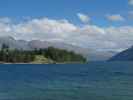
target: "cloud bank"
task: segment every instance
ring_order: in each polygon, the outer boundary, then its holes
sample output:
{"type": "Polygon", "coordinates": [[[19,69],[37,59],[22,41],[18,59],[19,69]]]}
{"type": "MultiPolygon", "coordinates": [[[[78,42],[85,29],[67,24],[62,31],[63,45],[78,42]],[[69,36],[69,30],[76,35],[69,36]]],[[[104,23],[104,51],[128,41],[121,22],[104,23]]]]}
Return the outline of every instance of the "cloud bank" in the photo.
{"type": "Polygon", "coordinates": [[[58,20],[46,18],[36,18],[32,19],[22,22],[17,23],[13,23],[12,19],[6,18],[0,18],[0,36],[11,36],[17,39],[30,40],[35,40],[35,39],[47,41],[59,41],[64,42],[70,44],[72,44],[86,48],[90,48],[99,51],[114,51],[118,52],[127,48],[133,45],[133,27],[131,26],[123,26],[117,27],[113,26],[107,27],[101,27],[96,25],[90,24],[86,24],[82,26],[79,26],[72,23],[65,19],[61,20],[58,20]]]}
{"type": "Polygon", "coordinates": [[[125,20],[124,17],[123,17],[119,14],[115,14],[113,15],[107,15],[106,18],[111,21],[124,21],[125,20]]]}
{"type": "Polygon", "coordinates": [[[129,5],[133,5],[133,0],[127,0],[129,1],[129,5]]]}

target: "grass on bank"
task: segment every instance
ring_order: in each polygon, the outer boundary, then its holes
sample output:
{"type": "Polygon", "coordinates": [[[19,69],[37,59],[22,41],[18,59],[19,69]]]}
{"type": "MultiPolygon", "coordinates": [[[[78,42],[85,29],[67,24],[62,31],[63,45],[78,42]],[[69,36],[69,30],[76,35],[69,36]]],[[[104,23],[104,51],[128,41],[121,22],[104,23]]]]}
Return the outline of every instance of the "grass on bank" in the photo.
{"type": "Polygon", "coordinates": [[[50,64],[54,63],[54,61],[45,57],[42,55],[36,55],[34,61],[30,63],[35,64],[50,64]]]}

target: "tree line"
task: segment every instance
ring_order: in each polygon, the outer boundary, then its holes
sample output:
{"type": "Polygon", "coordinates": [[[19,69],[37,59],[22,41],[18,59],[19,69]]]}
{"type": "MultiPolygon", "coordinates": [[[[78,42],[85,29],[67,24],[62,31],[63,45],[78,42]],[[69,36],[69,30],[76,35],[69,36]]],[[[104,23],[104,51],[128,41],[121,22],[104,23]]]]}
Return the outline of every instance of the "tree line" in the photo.
{"type": "Polygon", "coordinates": [[[3,62],[7,62],[11,63],[9,62],[14,63],[27,63],[33,61],[35,57],[33,53],[34,52],[29,51],[14,49],[10,49],[9,46],[8,46],[4,44],[3,44],[0,51],[0,61],[3,62]]]}
{"type": "Polygon", "coordinates": [[[1,62],[14,63],[29,63],[35,60],[35,57],[38,55],[42,55],[47,58],[53,60],[53,61],[58,63],[77,62],[86,62],[86,57],[85,59],[82,55],[74,53],[75,52],[59,49],[51,47],[44,49],[27,50],[11,49],[7,45],[3,44],[0,50],[0,60],[1,62]]]}
{"type": "Polygon", "coordinates": [[[36,53],[34,54],[43,55],[47,58],[51,59],[56,62],[62,63],[63,62],[67,62],[65,63],[70,62],[86,62],[87,61],[86,58],[79,54],[74,53],[73,51],[69,51],[61,49],[59,49],[52,47],[50,47],[46,49],[35,50],[36,53]]]}

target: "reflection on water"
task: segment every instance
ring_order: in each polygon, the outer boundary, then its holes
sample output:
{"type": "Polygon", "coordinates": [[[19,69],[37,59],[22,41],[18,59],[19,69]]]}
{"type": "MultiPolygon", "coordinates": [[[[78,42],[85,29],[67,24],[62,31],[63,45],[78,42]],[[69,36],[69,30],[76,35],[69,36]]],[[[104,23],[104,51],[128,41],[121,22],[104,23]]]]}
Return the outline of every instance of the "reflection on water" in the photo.
{"type": "Polygon", "coordinates": [[[132,68],[133,63],[131,62],[127,62],[121,63],[123,62],[108,63],[98,63],[94,62],[96,63],[92,63],[84,65],[0,65],[0,100],[133,100],[133,66],[132,68]]]}

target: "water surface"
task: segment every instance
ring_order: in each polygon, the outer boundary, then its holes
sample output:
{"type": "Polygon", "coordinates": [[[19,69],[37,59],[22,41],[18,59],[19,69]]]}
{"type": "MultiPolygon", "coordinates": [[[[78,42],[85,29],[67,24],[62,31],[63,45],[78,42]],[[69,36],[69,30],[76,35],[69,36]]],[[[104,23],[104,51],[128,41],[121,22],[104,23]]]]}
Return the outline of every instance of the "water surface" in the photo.
{"type": "Polygon", "coordinates": [[[95,62],[83,65],[78,64],[60,65],[0,65],[0,100],[133,100],[133,62],[95,62]]]}

